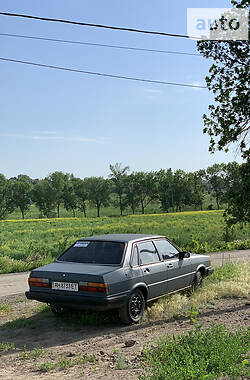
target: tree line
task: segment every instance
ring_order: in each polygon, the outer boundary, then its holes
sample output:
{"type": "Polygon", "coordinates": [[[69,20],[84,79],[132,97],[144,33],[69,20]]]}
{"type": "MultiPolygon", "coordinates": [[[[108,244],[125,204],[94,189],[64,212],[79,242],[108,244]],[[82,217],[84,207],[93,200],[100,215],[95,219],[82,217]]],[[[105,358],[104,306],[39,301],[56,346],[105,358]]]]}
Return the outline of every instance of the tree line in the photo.
{"type": "Polygon", "coordinates": [[[110,173],[108,178],[100,177],[77,178],[72,174],[57,171],[42,179],[32,179],[28,176],[22,174],[8,179],[0,173],[0,219],[4,219],[7,215],[16,209],[20,210],[23,219],[33,203],[39,209],[41,217],[53,217],[56,211],[57,217],[60,217],[60,209],[62,205],[75,216],[78,210],[87,218],[87,208],[89,204],[95,207],[99,218],[101,208],[111,204],[119,208],[121,217],[127,208],[134,214],[136,210],[140,209],[143,215],[147,206],[154,201],[158,201],[163,212],[174,212],[181,211],[184,206],[194,206],[203,209],[203,205],[206,194],[210,194],[216,201],[217,209],[221,208],[222,203],[227,205],[225,216],[229,224],[249,221],[249,195],[250,177],[249,162],[241,164],[234,162],[227,164],[215,164],[205,169],[187,173],[179,169],[175,171],[171,169],[147,172],[133,172],[129,174],[129,167],[118,163],[110,166],[110,173]]]}

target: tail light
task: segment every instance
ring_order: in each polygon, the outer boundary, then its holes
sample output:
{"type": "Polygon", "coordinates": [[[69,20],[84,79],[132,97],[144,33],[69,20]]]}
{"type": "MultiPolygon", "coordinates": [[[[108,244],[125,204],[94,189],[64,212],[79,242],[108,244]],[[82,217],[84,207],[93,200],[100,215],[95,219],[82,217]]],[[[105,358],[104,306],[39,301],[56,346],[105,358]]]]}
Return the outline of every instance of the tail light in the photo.
{"type": "Polygon", "coordinates": [[[107,293],[108,291],[108,285],[107,283],[103,283],[87,282],[79,282],[79,291],[85,291],[94,292],[107,293]]]}
{"type": "Polygon", "coordinates": [[[48,289],[49,285],[49,280],[44,278],[37,278],[29,277],[28,279],[28,283],[30,287],[47,287],[48,289]]]}

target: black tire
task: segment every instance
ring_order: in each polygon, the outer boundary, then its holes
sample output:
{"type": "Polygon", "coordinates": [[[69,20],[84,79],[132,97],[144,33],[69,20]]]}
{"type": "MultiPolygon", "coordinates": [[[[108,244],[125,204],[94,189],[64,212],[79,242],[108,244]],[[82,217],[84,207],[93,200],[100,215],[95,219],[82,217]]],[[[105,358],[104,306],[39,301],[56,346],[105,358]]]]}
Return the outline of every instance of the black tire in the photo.
{"type": "Polygon", "coordinates": [[[49,305],[51,310],[55,316],[60,316],[62,315],[66,312],[65,308],[61,307],[62,306],[53,305],[49,305]]]}
{"type": "Polygon", "coordinates": [[[203,276],[202,275],[201,271],[198,271],[195,276],[195,278],[193,284],[193,288],[194,290],[202,287],[203,276]]]}
{"type": "Polygon", "coordinates": [[[145,299],[143,293],[138,289],[137,289],[133,292],[132,292],[128,299],[127,303],[119,310],[119,315],[120,319],[123,323],[128,324],[138,323],[141,319],[143,315],[145,308],[145,299]]]}

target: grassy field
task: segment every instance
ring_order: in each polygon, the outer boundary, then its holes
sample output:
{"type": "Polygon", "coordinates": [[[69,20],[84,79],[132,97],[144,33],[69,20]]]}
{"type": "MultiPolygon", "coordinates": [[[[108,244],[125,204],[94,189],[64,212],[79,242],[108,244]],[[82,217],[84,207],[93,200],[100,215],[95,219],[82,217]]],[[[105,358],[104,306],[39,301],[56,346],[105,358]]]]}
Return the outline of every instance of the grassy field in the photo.
{"type": "Polygon", "coordinates": [[[149,233],[166,235],[182,249],[198,253],[237,249],[245,249],[250,247],[250,232],[247,226],[243,228],[236,227],[230,232],[225,231],[222,211],[205,211],[193,212],[161,214],[133,215],[122,217],[80,218],[75,218],[8,220],[0,221],[0,273],[4,273],[26,271],[38,266],[51,262],[68,246],[79,238],[98,234],[117,233],[149,233]]]}

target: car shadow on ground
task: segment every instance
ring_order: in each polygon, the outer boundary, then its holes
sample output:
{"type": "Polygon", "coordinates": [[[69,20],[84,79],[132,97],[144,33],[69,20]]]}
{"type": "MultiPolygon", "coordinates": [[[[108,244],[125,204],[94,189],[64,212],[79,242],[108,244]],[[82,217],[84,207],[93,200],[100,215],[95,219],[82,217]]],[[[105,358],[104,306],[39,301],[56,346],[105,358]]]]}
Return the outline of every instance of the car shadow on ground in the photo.
{"type": "MultiPolygon", "coordinates": [[[[40,311],[29,317],[18,318],[12,321],[4,323],[0,328],[0,342],[9,342],[14,343],[16,350],[21,351],[26,349],[30,350],[38,348],[52,348],[56,346],[63,346],[79,342],[83,343],[88,340],[94,338],[109,338],[115,335],[121,336],[131,332],[142,331],[150,327],[163,325],[167,326],[174,322],[181,322],[188,321],[188,317],[181,316],[176,319],[161,319],[154,321],[145,321],[136,325],[127,326],[121,323],[119,319],[117,311],[101,312],[69,312],[61,316],[54,316],[48,307],[44,307],[42,311],[40,311]]],[[[231,315],[229,313],[246,310],[250,306],[248,301],[234,307],[227,307],[220,309],[215,309],[204,311],[199,314],[199,318],[222,316],[224,314],[231,315]]],[[[12,350],[0,353],[0,357],[13,353],[12,350]]]]}

